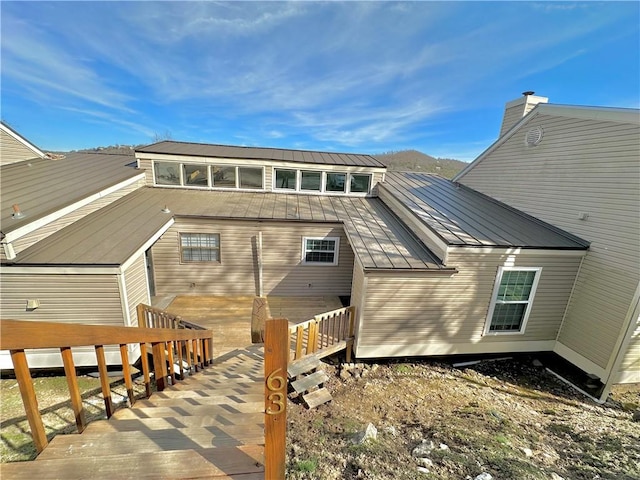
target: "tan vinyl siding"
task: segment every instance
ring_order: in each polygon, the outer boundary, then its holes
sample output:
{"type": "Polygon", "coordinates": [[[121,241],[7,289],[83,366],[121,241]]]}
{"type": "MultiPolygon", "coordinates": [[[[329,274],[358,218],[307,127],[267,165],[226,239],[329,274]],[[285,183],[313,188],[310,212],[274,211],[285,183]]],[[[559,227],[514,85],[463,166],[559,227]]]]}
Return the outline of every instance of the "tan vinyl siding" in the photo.
{"type": "Polygon", "coordinates": [[[4,165],[30,159],[40,156],[39,154],[16,139],[4,130],[0,130],[0,164],[4,165]]]}
{"type": "Polygon", "coordinates": [[[509,139],[461,177],[462,183],[592,242],[581,271],[558,341],[603,369],[610,368],[615,348],[637,285],[640,280],[640,144],[640,129],[637,125],[548,115],[536,115],[509,139]],[[525,131],[534,126],[541,126],[545,132],[538,147],[525,147],[524,140],[525,131]],[[585,220],[577,218],[582,211],[590,216],[585,220]]]}
{"type": "MultiPolygon", "coordinates": [[[[5,267],[2,276],[2,288],[0,292],[0,304],[3,318],[10,319],[85,324],[95,324],[123,326],[123,312],[116,275],[86,275],[58,274],[46,275],[12,274],[9,267],[5,267]],[[40,307],[33,311],[26,311],[26,299],[39,299],[40,307]]],[[[29,355],[29,363],[31,367],[62,366],[59,350],[40,350],[29,355]]],[[[95,364],[95,355],[92,348],[74,348],[74,357],[78,366],[95,364]]],[[[117,360],[117,347],[109,347],[108,360],[112,363],[117,360]]],[[[3,368],[10,368],[10,358],[3,352],[0,363],[3,368]]]]}
{"type": "Polygon", "coordinates": [[[543,344],[551,348],[558,332],[580,261],[580,257],[523,253],[512,256],[506,253],[494,252],[490,253],[462,251],[452,248],[449,253],[450,264],[458,269],[459,273],[447,276],[384,274],[371,271],[366,274],[366,304],[361,320],[362,324],[358,341],[358,351],[384,352],[398,356],[407,355],[436,355],[434,354],[532,350],[543,344]],[[543,268],[524,334],[502,335],[484,335],[484,329],[498,267],[508,265],[543,268]]]}
{"type": "Polygon", "coordinates": [[[127,269],[124,274],[127,298],[127,307],[129,311],[129,326],[138,326],[137,311],[137,305],[141,303],[150,304],[146,264],[144,254],[139,257],[127,269]]]}
{"type": "Polygon", "coordinates": [[[500,132],[500,136],[502,136],[519,121],[523,118],[524,114],[525,105],[521,104],[506,109],[504,115],[502,124],[500,132]]]}
{"type": "Polygon", "coordinates": [[[265,295],[350,295],[354,256],[340,224],[319,224],[292,222],[264,222],[176,218],[176,222],[152,248],[157,294],[232,295],[254,295],[257,291],[257,272],[256,239],[259,231],[263,231],[263,283],[265,295]],[[180,263],[178,232],[209,233],[220,233],[220,263],[180,263]],[[301,264],[302,240],[305,237],[340,237],[339,264],[335,266],[313,266],[301,264]]]}
{"type": "Polygon", "coordinates": [[[109,194],[108,194],[63,216],[12,242],[16,254],[24,250],[32,245],[80,219],[108,205],[143,186],[145,181],[140,180],[109,194]]]}
{"type": "Polygon", "coordinates": [[[154,181],[152,167],[152,160],[139,158],[137,161],[140,169],[144,170],[145,174],[145,180],[147,185],[153,185],[154,181]]]}

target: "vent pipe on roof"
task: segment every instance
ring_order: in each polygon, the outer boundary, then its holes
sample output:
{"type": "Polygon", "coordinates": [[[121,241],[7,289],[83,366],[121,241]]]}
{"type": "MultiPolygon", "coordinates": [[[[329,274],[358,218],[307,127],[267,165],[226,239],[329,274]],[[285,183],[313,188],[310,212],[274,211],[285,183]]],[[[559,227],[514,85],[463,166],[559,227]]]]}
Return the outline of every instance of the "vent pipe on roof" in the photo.
{"type": "Polygon", "coordinates": [[[25,218],[26,215],[22,212],[21,211],[18,204],[14,204],[12,207],[13,209],[12,218],[15,219],[20,219],[25,218]]]}
{"type": "Polygon", "coordinates": [[[500,138],[517,123],[539,103],[548,103],[548,98],[546,97],[536,96],[534,91],[524,91],[522,96],[506,104],[500,134],[500,138]]]}

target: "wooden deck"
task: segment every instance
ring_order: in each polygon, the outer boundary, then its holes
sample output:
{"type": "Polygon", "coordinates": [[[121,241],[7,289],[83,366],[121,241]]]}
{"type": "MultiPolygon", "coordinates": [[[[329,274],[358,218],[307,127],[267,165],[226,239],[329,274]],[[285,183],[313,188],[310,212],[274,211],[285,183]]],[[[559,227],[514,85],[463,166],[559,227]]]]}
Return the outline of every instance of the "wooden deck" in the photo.
{"type": "Polygon", "coordinates": [[[137,401],[132,408],[119,409],[110,419],[91,423],[82,434],[59,435],[53,439],[35,461],[0,465],[0,477],[10,479],[108,479],[143,478],[164,479],[203,478],[253,480],[264,478],[264,379],[263,350],[260,345],[235,350],[217,358],[214,365],[161,392],[154,393],[149,399],[137,401]]]}
{"type": "MultiPolygon", "coordinates": [[[[165,307],[159,306],[169,312],[180,316],[185,320],[195,323],[213,331],[213,340],[214,358],[245,346],[251,344],[251,318],[254,296],[177,296],[165,307]]],[[[268,301],[272,318],[287,318],[290,323],[299,323],[312,318],[317,314],[343,307],[339,298],[334,296],[320,297],[283,297],[269,296],[268,301]]],[[[163,298],[158,300],[167,304],[169,299],[163,298]]]]}

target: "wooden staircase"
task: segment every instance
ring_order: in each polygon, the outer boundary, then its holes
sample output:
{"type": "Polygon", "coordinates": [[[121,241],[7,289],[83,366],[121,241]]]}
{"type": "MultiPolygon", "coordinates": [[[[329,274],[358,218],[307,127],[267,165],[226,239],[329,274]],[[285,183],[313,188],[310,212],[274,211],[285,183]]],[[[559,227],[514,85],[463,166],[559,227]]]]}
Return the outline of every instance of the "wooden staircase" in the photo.
{"type": "Polygon", "coordinates": [[[110,419],[92,423],[80,434],[59,435],[54,438],[35,461],[0,465],[1,479],[112,479],[116,478],[191,479],[205,478],[251,480],[264,478],[264,391],[263,351],[261,346],[251,346],[243,349],[236,350],[216,359],[215,365],[153,395],[149,399],[139,400],[132,407],[116,411],[110,419]]]}
{"type": "Polygon", "coordinates": [[[310,409],[331,401],[332,397],[330,393],[323,385],[328,379],[327,374],[320,368],[322,364],[319,355],[310,355],[289,364],[287,371],[290,382],[290,386],[294,393],[301,395],[304,402],[310,409]]]}

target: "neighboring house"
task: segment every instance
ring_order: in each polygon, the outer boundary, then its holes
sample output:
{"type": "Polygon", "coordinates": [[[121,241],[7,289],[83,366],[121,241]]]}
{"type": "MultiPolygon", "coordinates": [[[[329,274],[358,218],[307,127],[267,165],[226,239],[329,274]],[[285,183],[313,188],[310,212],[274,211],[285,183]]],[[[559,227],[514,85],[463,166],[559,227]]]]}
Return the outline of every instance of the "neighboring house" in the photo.
{"type": "Polygon", "coordinates": [[[508,104],[502,128],[502,136],[462,172],[456,176],[454,180],[589,241],[590,249],[583,261],[553,350],[587,372],[595,375],[608,386],[616,382],[640,382],[640,325],[638,304],[640,293],[640,113],[634,109],[600,108],[545,104],[547,99],[529,95],[508,104]]]}
{"type": "MultiPolygon", "coordinates": [[[[135,150],[135,157],[72,153],[63,159],[30,160],[2,167],[2,222],[3,254],[1,303],[3,318],[137,325],[134,306],[154,295],[332,295],[349,297],[357,312],[355,355],[361,358],[503,352],[556,351],[569,325],[568,318],[578,291],[576,280],[583,276],[595,239],[512,203],[466,183],[464,177],[482,166],[480,160],[455,183],[435,175],[391,172],[369,155],[213,145],[165,141],[135,150]],[[11,217],[13,204],[18,205],[25,218],[11,217]]],[[[60,364],[59,354],[51,352],[31,360],[33,366],[60,364]]],[[[76,352],[77,364],[93,362],[92,352],[76,352]]],[[[0,367],[11,368],[7,355],[0,357],[0,367]]],[[[562,355],[590,373],[595,373],[568,355],[562,355]]],[[[116,349],[109,360],[119,362],[116,349]]],[[[546,130],[539,146],[548,141],[546,130]]],[[[498,141],[513,135],[513,128],[498,141]]]]}

